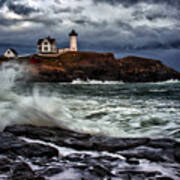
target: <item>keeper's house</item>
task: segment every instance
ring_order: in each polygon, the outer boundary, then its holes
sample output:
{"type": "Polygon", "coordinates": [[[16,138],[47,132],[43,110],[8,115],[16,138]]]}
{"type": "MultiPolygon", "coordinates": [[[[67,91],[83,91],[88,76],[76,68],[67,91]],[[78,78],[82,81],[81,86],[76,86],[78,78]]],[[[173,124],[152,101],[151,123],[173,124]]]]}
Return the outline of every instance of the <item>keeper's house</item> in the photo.
{"type": "Polygon", "coordinates": [[[53,53],[57,53],[56,42],[56,40],[51,38],[52,37],[46,37],[48,38],[40,39],[39,38],[37,45],[37,49],[38,53],[43,53],[48,54],[53,53]]]}

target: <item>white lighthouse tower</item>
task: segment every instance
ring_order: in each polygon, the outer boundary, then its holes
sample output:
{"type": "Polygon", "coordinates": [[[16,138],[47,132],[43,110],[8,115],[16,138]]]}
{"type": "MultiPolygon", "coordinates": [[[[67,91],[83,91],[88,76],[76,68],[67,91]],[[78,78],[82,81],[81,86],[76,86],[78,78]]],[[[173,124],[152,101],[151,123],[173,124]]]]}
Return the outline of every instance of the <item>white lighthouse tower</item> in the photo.
{"type": "Polygon", "coordinates": [[[70,50],[73,51],[78,51],[77,42],[77,37],[78,35],[74,29],[70,32],[69,37],[70,35],[70,50]]]}

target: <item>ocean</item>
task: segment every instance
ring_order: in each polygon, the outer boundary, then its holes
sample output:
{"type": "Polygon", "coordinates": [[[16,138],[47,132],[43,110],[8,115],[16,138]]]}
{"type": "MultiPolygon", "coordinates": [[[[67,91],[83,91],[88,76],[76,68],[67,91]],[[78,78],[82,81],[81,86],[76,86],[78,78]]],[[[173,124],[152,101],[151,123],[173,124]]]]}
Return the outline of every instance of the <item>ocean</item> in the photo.
{"type": "Polygon", "coordinates": [[[6,63],[0,68],[0,79],[1,83],[0,90],[0,126],[2,131],[6,126],[14,124],[31,124],[39,126],[63,126],[80,132],[84,132],[94,134],[101,134],[114,137],[150,137],[154,138],[161,137],[168,137],[176,139],[180,139],[180,81],[174,80],[170,80],[165,82],[151,83],[134,83],[112,82],[103,82],[92,80],[85,82],[78,80],[71,83],[30,83],[17,81],[15,80],[24,75],[24,67],[16,64],[6,63]]]}

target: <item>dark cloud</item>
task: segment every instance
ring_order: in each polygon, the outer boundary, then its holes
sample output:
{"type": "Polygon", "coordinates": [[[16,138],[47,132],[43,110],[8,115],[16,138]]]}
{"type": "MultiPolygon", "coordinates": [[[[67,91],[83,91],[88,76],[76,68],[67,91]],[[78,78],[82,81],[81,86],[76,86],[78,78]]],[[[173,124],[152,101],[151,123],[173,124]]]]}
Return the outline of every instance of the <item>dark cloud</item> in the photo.
{"type": "MultiPolygon", "coordinates": [[[[154,21],[158,19],[164,19],[172,17],[173,18],[167,11],[167,13],[154,11],[147,11],[143,13],[142,12],[141,10],[135,10],[132,14],[133,20],[139,21],[143,19],[144,18],[150,21],[154,21]]],[[[176,17],[178,16],[176,13],[176,17]]]]}
{"type": "Polygon", "coordinates": [[[130,51],[146,51],[151,50],[152,52],[158,49],[166,50],[173,49],[180,49],[180,10],[180,0],[85,0],[75,0],[70,3],[62,0],[28,0],[28,2],[37,2],[35,7],[27,5],[27,0],[0,0],[0,42],[13,42],[17,44],[30,44],[35,48],[37,39],[49,35],[54,36],[60,44],[60,47],[68,47],[68,32],[74,27],[78,32],[79,44],[81,50],[106,51],[112,51],[117,54],[125,50],[130,51]],[[8,10],[22,16],[19,18],[6,10],[8,10]],[[107,6],[108,3],[111,6],[107,6]]]}
{"type": "Polygon", "coordinates": [[[37,12],[38,10],[31,7],[25,5],[19,4],[19,1],[17,0],[0,0],[0,9],[4,6],[8,7],[9,10],[17,14],[22,15],[28,15],[34,12],[37,12]]]}
{"type": "Polygon", "coordinates": [[[152,9],[144,11],[139,7],[138,8],[134,8],[134,13],[133,11],[132,16],[133,20],[140,21],[143,19],[146,19],[150,21],[155,21],[159,19],[160,20],[169,19],[174,20],[172,19],[176,20],[179,19],[180,15],[180,12],[174,8],[169,8],[166,6],[159,6],[159,8],[157,9],[152,9]]]}
{"type": "Polygon", "coordinates": [[[81,6],[76,7],[78,8],[73,8],[71,12],[75,14],[81,14],[84,10],[85,8],[81,6]]]}
{"type": "Polygon", "coordinates": [[[64,8],[55,6],[52,7],[54,13],[57,14],[65,13],[74,14],[81,14],[83,12],[84,8],[82,7],[71,8],[69,7],[64,8]]]}
{"type": "Polygon", "coordinates": [[[8,28],[10,26],[14,25],[23,24],[25,22],[30,22],[34,24],[41,24],[48,27],[53,27],[54,25],[54,27],[58,25],[63,22],[61,19],[55,19],[47,18],[40,16],[36,16],[38,17],[29,18],[29,17],[21,19],[9,19],[1,17],[0,18],[0,26],[8,28]]]}
{"type": "Polygon", "coordinates": [[[102,3],[106,3],[112,5],[122,4],[122,5],[126,6],[130,6],[136,4],[141,1],[143,0],[93,0],[95,4],[102,3]]]}
{"type": "Polygon", "coordinates": [[[4,5],[7,0],[0,0],[0,8],[4,5]]]}
{"type": "Polygon", "coordinates": [[[63,22],[64,21],[58,18],[58,19],[53,18],[55,19],[51,18],[48,17],[48,18],[42,16],[36,16],[38,17],[28,18],[23,19],[23,21],[28,22],[30,22],[44,25],[45,26],[50,27],[54,26],[54,27],[59,25],[59,24],[63,22]]]}
{"type": "Polygon", "coordinates": [[[55,14],[64,13],[69,13],[73,10],[69,7],[65,8],[61,8],[53,7],[53,10],[55,14]]]}
{"type": "Polygon", "coordinates": [[[75,25],[80,26],[92,26],[97,28],[98,26],[98,28],[102,27],[106,27],[108,23],[107,24],[107,20],[106,22],[105,20],[100,22],[91,20],[90,18],[82,16],[82,17],[78,19],[74,19],[74,21],[72,18],[71,23],[72,21],[75,25]]]}
{"type": "Polygon", "coordinates": [[[121,31],[133,31],[133,29],[132,25],[128,23],[121,20],[117,20],[116,19],[115,24],[118,28],[121,28],[121,31]]]}
{"type": "Polygon", "coordinates": [[[54,0],[55,3],[60,4],[61,4],[61,0],[54,0]]]}
{"type": "Polygon", "coordinates": [[[176,7],[178,6],[179,8],[180,4],[180,1],[176,0],[93,0],[95,4],[102,3],[106,3],[112,5],[116,5],[121,4],[125,7],[129,7],[137,4],[143,2],[149,4],[162,4],[167,3],[165,4],[171,5],[176,7]]]}
{"type": "Polygon", "coordinates": [[[37,12],[38,10],[31,7],[26,6],[18,3],[20,1],[16,0],[0,0],[0,9],[4,6],[8,7],[9,10],[17,14],[22,15],[28,15],[34,12],[37,12]]]}
{"type": "MultiPolygon", "coordinates": [[[[30,22],[34,24],[39,24],[50,27],[55,26],[63,22],[60,18],[52,18],[48,16],[40,15],[36,15],[36,12],[37,13],[41,11],[38,9],[33,8],[29,6],[21,4],[18,4],[19,1],[17,0],[0,0],[0,5],[2,5],[6,6],[9,10],[10,11],[15,13],[16,14],[24,16],[21,18],[23,19],[9,18],[5,17],[1,15],[0,18],[0,26],[8,28],[8,27],[13,25],[13,26],[22,24],[26,22],[30,22]],[[35,15],[34,16],[30,16],[31,14],[35,14],[35,15]]],[[[0,6],[1,9],[3,7],[1,6],[0,6]]]]}
{"type": "Polygon", "coordinates": [[[12,25],[16,25],[16,24],[20,23],[20,21],[15,19],[9,19],[1,17],[0,18],[0,26],[8,27],[12,25]]]}
{"type": "Polygon", "coordinates": [[[153,21],[157,19],[164,19],[168,18],[168,15],[167,14],[163,14],[159,12],[154,12],[156,13],[151,13],[150,15],[150,13],[144,16],[150,21],[153,21]]]}
{"type": "Polygon", "coordinates": [[[10,11],[12,11],[17,14],[22,15],[26,15],[24,16],[30,15],[30,14],[38,11],[38,10],[31,7],[25,6],[26,5],[16,4],[12,2],[10,2],[9,4],[8,2],[8,7],[10,11]]]}

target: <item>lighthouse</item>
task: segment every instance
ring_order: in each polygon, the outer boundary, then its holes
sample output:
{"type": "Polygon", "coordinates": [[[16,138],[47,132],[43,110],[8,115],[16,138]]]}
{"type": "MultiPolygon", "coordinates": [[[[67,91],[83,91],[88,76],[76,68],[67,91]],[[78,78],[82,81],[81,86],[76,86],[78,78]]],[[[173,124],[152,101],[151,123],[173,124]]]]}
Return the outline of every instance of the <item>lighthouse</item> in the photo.
{"type": "Polygon", "coordinates": [[[74,29],[70,32],[69,37],[70,35],[70,50],[73,51],[78,51],[77,42],[77,37],[78,35],[74,29]]]}

